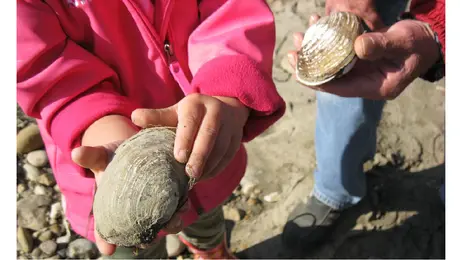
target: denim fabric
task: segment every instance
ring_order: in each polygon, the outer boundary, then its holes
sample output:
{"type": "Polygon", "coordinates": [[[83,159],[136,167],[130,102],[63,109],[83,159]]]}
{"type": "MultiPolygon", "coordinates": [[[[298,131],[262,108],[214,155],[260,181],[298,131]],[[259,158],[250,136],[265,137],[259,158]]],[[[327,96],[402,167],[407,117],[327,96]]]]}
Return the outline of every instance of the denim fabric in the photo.
{"type": "MultiPolygon", "coordinates": [[[[363,172],[363,163],[374,156],[376,145],[376,129],[382,113],[384,102],[357,98],[345,98],[322,92],[317,92],[317,108],[315,138],[315,144],[317,164],[314,175],[315,179],[313,194],[320,201],[335,209],[342,209],[353,205],[359,202],[366,192],[365,176],[363,172]]],[[[406,0],[377,0],[376,8],[385,24],[390,25],[396,22],[400,14],[405,11],[407,4],[406,0]]]]}

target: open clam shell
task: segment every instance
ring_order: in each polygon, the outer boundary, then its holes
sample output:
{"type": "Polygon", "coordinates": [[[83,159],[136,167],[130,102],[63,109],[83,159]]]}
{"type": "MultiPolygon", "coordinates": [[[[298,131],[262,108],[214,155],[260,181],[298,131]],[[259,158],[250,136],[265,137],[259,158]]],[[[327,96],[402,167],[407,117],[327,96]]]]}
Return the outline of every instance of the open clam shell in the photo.
{"type": "Polygon", "coordinates": [[[354,65],[357,59],[354,49],[354,43],[357,37],[365,32],[362,21],[358,16],[347,12],[338,12],[321,18],[314,24],[307,29],[302,43],[302,47],[297,54],[296,75],[298,80],[303,84],[310,86],[315,86],[323,84],[335,78],[337,78],[349,72],[354,65]]]}

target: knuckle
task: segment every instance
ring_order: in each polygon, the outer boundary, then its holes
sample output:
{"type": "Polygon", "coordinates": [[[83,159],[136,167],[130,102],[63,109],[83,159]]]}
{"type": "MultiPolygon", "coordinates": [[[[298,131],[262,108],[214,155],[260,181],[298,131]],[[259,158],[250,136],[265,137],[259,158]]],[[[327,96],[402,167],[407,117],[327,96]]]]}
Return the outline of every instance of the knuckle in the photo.
{"type": "Polygon", "coordinates": [[[201,100],[201,97],[202,95],[198,93],[193,93],[188,95],[185,97],[185,101],[186,100],[190,102],[196,102],[201,100]]]}
{"type": "Polygon", "coordinates": [[[218,128],[214,125],[203,125],[201,129],[200,134],[205,136],[208,137],[216,137],[218,133],[218,128]]]}

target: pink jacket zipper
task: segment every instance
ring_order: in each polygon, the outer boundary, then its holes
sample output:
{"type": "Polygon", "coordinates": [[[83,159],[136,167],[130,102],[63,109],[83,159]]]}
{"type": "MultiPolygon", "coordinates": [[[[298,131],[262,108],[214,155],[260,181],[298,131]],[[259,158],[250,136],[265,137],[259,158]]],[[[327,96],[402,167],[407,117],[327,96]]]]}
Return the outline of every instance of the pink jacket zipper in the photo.
{"type": "Polygon", "coordinates": [[[174,54],[171,44],[167,41],[164,45],[164,49],[168,60],[169,68],[170,71],[172,75],[184,93],[185,95],[191,89],[190,87],[190,83],[180,65],[174,54]]]}

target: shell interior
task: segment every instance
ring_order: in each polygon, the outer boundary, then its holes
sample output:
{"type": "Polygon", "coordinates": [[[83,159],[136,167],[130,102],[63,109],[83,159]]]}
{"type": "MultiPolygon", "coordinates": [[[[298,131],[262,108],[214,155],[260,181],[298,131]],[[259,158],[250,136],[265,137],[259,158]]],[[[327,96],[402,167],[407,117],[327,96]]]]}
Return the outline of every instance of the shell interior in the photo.
{"type": "Polygon", "coordinates": [[[296,75],[298,80],[306,85],[314,86],[323,84],[350,71],[356,60],[356,55],[354,51],[354,42],[358,36],[364,32],[360,17],[353,14],[345,12],[337,12],[319,19],[316,23],[309,27],[306,32],[302,43],[302,47],[298,52],[298,57],[296,67],[296,75]]]}

